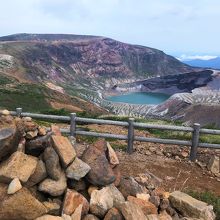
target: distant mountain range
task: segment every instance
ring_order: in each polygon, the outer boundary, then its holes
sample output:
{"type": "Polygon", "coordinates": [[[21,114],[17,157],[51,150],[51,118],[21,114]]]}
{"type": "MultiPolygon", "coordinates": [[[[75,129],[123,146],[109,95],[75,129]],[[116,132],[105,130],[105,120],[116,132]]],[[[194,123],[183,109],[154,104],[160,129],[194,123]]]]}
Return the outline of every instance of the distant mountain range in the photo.
{"type": "Polygon", "coordinates": [[[212,59],[206,60],[196,59],[192,60],[182,61],[182,62],[191,66],[198,67],[207,68],[220,69],[220,57],[217,57],[212,59]]]}

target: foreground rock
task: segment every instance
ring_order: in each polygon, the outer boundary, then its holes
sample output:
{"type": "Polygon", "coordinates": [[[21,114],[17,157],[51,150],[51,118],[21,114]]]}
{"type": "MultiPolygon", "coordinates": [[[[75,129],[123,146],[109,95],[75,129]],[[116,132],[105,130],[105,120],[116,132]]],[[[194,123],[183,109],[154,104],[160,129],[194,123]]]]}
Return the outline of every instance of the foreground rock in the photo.
{"type": "Polygon", "coordinates": [[[85,151],[82,157],[82,160],[91,167],[91,169],[87,175],[87,179],[91,184],[99,186],[103,186],[108,185],[114,182],[115,181],[115,177],[112,169],[104,153],[97,148],[92,146],[89,146],[85,151]]]}
{"type": "Polygon", "coordinates": [[[58,216],[48,215],[44,215],[35,219],[36,220],[63,220],[63,218],[58,216]]]}
{"type": "Polygon", "coordinates": [[[90,204],[90,212],[99,217],[103,218],[108,210],[112,208],[113,206],[116,207],[117,207],[126,200],[124,199],[123,195],[120,192],[114,185],[110,185],[110,186],[105,187],[100,190],[96,190],[92,191],[91,195],[90,204]]]}
{"type": "Polygon", "coordinates": [[[127,201],[126,202],[122,204],[119,206],[119,210],[120,210],[122,214],[125,219],[126,220],[137,220],[135,219],[142,220],[148,220],[148,219],[144,214],[142,210],[137,204],[127,201]]]}
{"type": "Polygon", "coordinates": [[[122,215],[119,210],[115,208],[111,208],[107,213],[104,218],[104,220],[123,220],[124,219],[122,215]]]}
{"type": "Polygon", "coordinates": [[[13,179],[17,177],[18,178],[23,182],[27,182],[27,181],[29,178],[34,172],[36,168],[38,160],[35,157],[27,155],[21,152],[16,151],[18,152],[13,153],[9,158],[0,164],[0,182],[3,182],[8,183],[13,179]]]}
{"type": "Polygon", "coordinates": [[[213,155],[209,162],[208,167],[208,168],[212,173],[216,174],[220,173],[220,158],[218,157],[213,155]]]}
{"type": "Polygon", "coordinates": [[[140,207],[145,215],[146,216],[152,214],[157,214],[157,209],[155,205],[148,201],[143,200],[132,196],[128,196],[127,200],[130,202],[134,203],[138,205],[138,207],[140,207]]]}
{"type": "Polygon", "coordinates": [[[109,143],[108,141],[107,143],[107,156],[109,161],[111,165],[115,166],[119,164],[119,160],[114,150],[109,143]]]}
{"type": "Polygon", "coordinates": [[[57,154],[53,148],[51,147],[47,147],[44,152],[43,154],[43,158],[45,163],[47,172],[50,178],[54,180],[59,180],[61,176],[61,167],[59,162],[59,158],[57,154]]]}
{"type": "Polygon", "coordinates": [[[126,199],[129,195],[136,196],[136,194],[141,193],[145,193],[146,191],[146,189],[144,187],[140,185],[135,181],[133,177],[126,177],[121,179],[119,187],[118,187],[121,192],[126,199]]]}
{"type": "Polygon", "coordinates": [[[62,195],[67,187],[67,185],[66,178],[64,173],[61,173],[61,175],[60,179],[56,181],[52,179],[48,178],[44,180],[44,181],[39,184],[38,190],[49,194],[52,196],[58,196],[62,195]]]}
{"type": "Polygon", "coordinates": [[[37,164],[36,168],[34,172],[30,177],[26,183],[25,186],[30,187],[35,185],[39,183],[47,177],[47,174],[46,167],[43,161],[41,160],[39,160],[37,164]]]}
{"type": "Polygon", "coordinates": [[[39,156],[46,148],[46,147],[50,146],[50,140],[52,132],[48,132],[50,133],[46,133],[48,134],[44,136],[39,136],[31,140],[26,141],[25,148],[25,153],[35,156],[39,156]]]}
{"type": "Polygon", "coordinates": [[[8,192],[1,192],[1,190],[0,189],[1,194],[0,199],[1,197],[0,206],[0,219],[5,220],[18,220],[34,219],[43,215],[46,214],[47,210],[46,207],[33,196],[31,194],[26,188],[22,188],[22,189],[12,195],[6,196],[4,195],[8,192]]]}
{"type": "Polygon", "coordinates": [[[90,166],[86,164],[86,163],[81,160],[77,158],[75,158],[75,160],[70,164],[66,170],[66,176],[71,179],[79,180],[83,177],[91,170],[90,166]]]}
{"type": "Polygon", "coordinates": [[[67,137],[59,136],[57,136],[53,135],[51,139],[52,140],[52,144],[55,150],[59,156],[63,166],[66,168],[75,158],[76,157],[76,153],[72,145],[67,137]]]}
{"type": "Polygon", "coordinates": [[[22,186],[18,178],[14,178],[11,182],[8,187],[7,194],[13,194],[20,190],[22,187],[22,186]]]}
{"type": "Polygon", "coordinates": [[[169,198],[172,205],[175,208],[182,214],[185,216],[193,218],[196,218],[208,220],[213,220],[215,219],[215,215],[213,211],[213,207],[208,205],[207,203],[197,200],[188,195],[184,193],[179,191],[174,191],[176,192],[171,193],[169,198]]]}
{"type": "Polygon", "coordinates": [[[87,214],[89,210],[89,204],[85,197],[83,196],[79,193],[74,190],[67,189],[65,196],[63,205],[62,214],[71,215],[73,214],[80,205],[82,205],[82,209],[81,214],[82,216],[87,214]]]}
{"type": "Polygon", "coordinates": [[[17,129],[16,123],[11,116],[1,116],[0,119],[0,161],[5,157],[9,156],[11,153],[15,152],[18,146],[18,144],[22,135],[18,128],[17,129]]]}

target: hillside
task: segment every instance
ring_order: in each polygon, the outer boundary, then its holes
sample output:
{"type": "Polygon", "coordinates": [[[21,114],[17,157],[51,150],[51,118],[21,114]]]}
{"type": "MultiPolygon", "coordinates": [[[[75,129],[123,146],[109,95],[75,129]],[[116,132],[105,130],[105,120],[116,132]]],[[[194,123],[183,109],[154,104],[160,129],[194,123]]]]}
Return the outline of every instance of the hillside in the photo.
{"type": "MultiPolygon", "coordinates": [[[[182,63],[173,57],[166,54],[159,50],[147,47],[127,44],[103,37],[75,35],[51,34],[18,34],[2,37],[0,37],[0,70],[2,80],[7,78],[13,81],[9,86],[1,86],[2,94],[7,92],[7,99],[15,100],[19,100],[20,104],[26,106],[29,111],[31,107],[26,105],[31,101],[26,96],[30,91],[32,93],[36,91],[35,86],[40,87],[40,94],[37,95],[38,99],[48,104],[48,107],[54,107],[51,99],[55,99],[57,103],[56,106],[67,108],[66,107],[68,103],[70,111],[72,104],[76,108],[82,107],[81,110],[87,110],[87,107],[82,106],[82,101],[76,100],[69,101],[71,96],[78,97],[87,96],[93,94],[97,97],[97,91],[102,91],[119,83],[130,82],[145,79],[150,77],[177,74],[198,70],[182,63]],[[16,93],[25,94],[22,99],[17,99],[17,96],[12,95],[11,87],[16,87],[16,93]],[[18,89],[25,88],[25,93],[18,89]],[[52,93],[53,94],[48,100],[48,94],[52,93]],[[64,98],[59,98],[59,94],[64,98]],[[28,89],[33,87],[32,91],[28,89]]],[[[1,95],[0,99],[2,107],[12,108],[10,101],[5,100],[5,96],[1,95]]],[[[42,104],[39,100],[38,110],[42,104]]],[[[94,107],[95,111],[98,107],[94,107]]]]}

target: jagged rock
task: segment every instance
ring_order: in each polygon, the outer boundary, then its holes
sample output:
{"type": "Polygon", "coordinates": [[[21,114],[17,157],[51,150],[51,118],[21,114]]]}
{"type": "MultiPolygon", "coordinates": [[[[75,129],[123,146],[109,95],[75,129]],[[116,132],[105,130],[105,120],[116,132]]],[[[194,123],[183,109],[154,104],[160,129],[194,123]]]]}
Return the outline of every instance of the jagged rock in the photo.
{"type": "Polygon", "coordinates": [[[169,216],[165,210],[161,212],[160,211],[159,218],[161,220],[173,220],[173,219],[170,215],[169,216]]]}
{"type": "Polygon", "coordinates": [[[17,127],[15,122],[11,116],[1,116],[0,119],[0,160],[1,162],[3,158],[7,157],[11,154],[17,150],[18,144],[22,136],[22,135],[17,127]]]}
{"type": "Polygon", "coordinates": [[[115,166],[113,169],[113,174],[114,172],[115,178],[114,184],[117,188],[120,184],[121,178],[121,174],[119,166],[115,166]]]}
{"type": "Polygon", "coordinates": [[[188,195],[184,193],[179,191],[176,191],[171,193],[169,199],[171,203],[171,205],[175,208],[181,213],[185,216],[187,217],[187,216],[195,218],[202,218],[206,220],[213,220],[215,219],[215,215],[213,211],[213,207],[204,202],[197,200],[188,195]]]}
{"type": "Polygon", "coordinates": [[[132,196],[128,196],[127,199],[127,201],[137,204],[142,210],[145,215],[146,216],[152,214],[157,214],[157,209],[155,205],[148,201],[143,200],[132,196]]]}
{"type": "Polygon", "coordinates": [[[8,183],[13,179],[17,177],[24,183],[25,181],[26,183],[29,178],[34,172],[36,168],[37,164],[37,158],[33,157],[17,151],[18,152],[13,153],[9,158],[0,164],[0,182],[3,182],[8,183]]]}
{"type": "Polygon", "coordinates": [[[74,146],[76,152],[76,156],[81,159],[82,156],[84,152],[88,147],[88,146],[84,144],[76,143],[74,146]]]}
{"type": "Polygon", "coordinates": [[[86,164],[86,163],[81,160],[77,158],[75,158],[75,160],[67,167],[66,172],[66,176],[71,179],[79,180],[83,177],[91,170],[90,166],[86,164]]]}
{"type": "Polygon", "coordinates": [[[58,136],[62,136],[60,129],[57,125],[53,124],[51,126],[51,130],[53,134],[54,135],[58,136]]]}
{"type": "Polygon", "coordinates": [[[59,136],[52,135],[52,139],[51,137],[53,147],[59,156],[63,166],[66,168],[75,158],[76,157],[76,153],[75,150],[70,142],[67,137],[59,136]]]}
{"type": "Polygon", "coordinates": [[[113,208],[110,209],[107,213],[104,218],[104,220],[123,220],[124,219],[122,215],[119,210],[113,207],[113,208]]]}
{"type": "Polygon", "coordinates": [[[160,220],[158,214],[150,214],[152,215],[147,215],[147,220],[160,220]]]}
{"type": "Polygon", "coordinates": [[[41,136],[45,136],[47,133],[46,128],[43,126],[39,126],[38,129],[38,135],[41,136]]]}
{"type": "Polygon", "coordinates": [[[62,213],[64,214],[71,215],[73,214],[79,205],[82,205],[82,216],[87,214],[89,210],[89,204],[85,197],[83,196],[79,193],[74,190],[67,189],[63,203],[62,213]]]}
{"type": "Polygon", "coordinates": [[[208,168],[212,173],[217,174],[220,172],[220,160],[218,156],[213,155],[210,160],[208,166],[208,168]]]}
{"type": "Polygon", "coordinates": [[[99,150],[104,154],[106,153],[107,149],[107,143],[104,138],[100,138],[92,145],[95,147],[99,150]]]}
{"type": "Polygon", "coordinates": [[[60,213],[60,205],[58,203],[54,202],[52,202],[44,201],[43,204],[47,209],[47,213],[53,215],[59,215],[60,213]]]}
{"type": "Polygon", "coordinates": [[[46,167],[43,161],[42,160],[38,160],[38,162],[35,170],[34,173],[33,173],[25,184],[26,187],[31,187],[39,183],[47,177],[47,174],[46,167]]]}
{"type": "Polygon", "coordinates": [[[81,220],[82,212],[83,205],[81,203],[75,210],[73,214],[71,215],[71,219],[74,220],[81,220]]]}
{"type": "Polygon", "coordinates": [[[109,161],[110,164],[114,166],[118,165],[119,164],[119,160],[114,150],[109,143],[108,141],[107,144],[107,157],[109,161]]]}
{"type": "Polygon", "coordinates": [[[124,203],[123,203],[119,206],[119,210],[120,210],[122,214],[125,219],[126,220],[148,220],[146,216],[144,214],[142,210],[137,204],[127,201],[124,203]]]}
{"type": "Polygon", "coordinates": [[[115,207],[117,207],[126,200],[124,198],[123,196],[119,190],[113,185],[112,185],[104,187],[100,190],[95,190],[91,193],[90,204],[90,212],[101,218],[105,216],[106,212],[114,206],[115,207]]]}
{"type": "Polygon", "coordinates": [[[155,195],[151,196],[150,195],[149,201],[155,205],[157,207],[159,207],[160,203],[160,197],[158,196],[153,196],[155,195]]]}
{"type": "Polygon", "coordinates": [[[104,153],[97,148],[93,146],[89,146],[85,151],[81,159],[91,167],[91,169],[87,175],[86,177],[89,182],[94,185],[99,186],[104,186],[112,183],[115,181],[115,177],[112,169],[104,153]]]}
{"type": "Polygon", "coordinates": [[[23,117],[22,120],[27,122],[31,122],[32,120],[32,118],[30,117],[23,117]]]}
{"type": "Polygon", "coordinates": [[[145,193],[137,193],[136,196],[137,198],[147,201],[149,201],[150,195],[151,194],[145,193]]]}
{"type": "Polygon", "coordinates": [[[5,116],[10,115],[10,112],[7,110],[5,109],[1,111],[1,114],[5,116]]]}
{"type": "Polygon", "coordinates": [[[48,132],[47,135],[43,136],[39,136],[31,140],[26,141],[25,150],[26,153],[34,156],[39,156],[49,145],[50,147],[50,140],[52,132],[48,132]]]}
{"type": "Polygon", "coordinates": [[[139,176],[135,177],[135,179],[138,183],[146,187],[151,190],[156,188],[160,186],[162,182],[162,179],[161,179],[157,177],[153,174],[148,171],[145,172],[147,173],[138,174],[138,175],[139,176]]]}
{"type": "Polygon", "coordinates": [[[159,204],[160,210],[166,210],[169,206],[170,204],[168,199],[162,199],[160,202],[160,206],[159,204]]]}
{"type": "Polygon", "coordinates": [[[71,179],[67,179],[69,180],[67,182],[68,188],[73,189],[76,191],[83,191],[87,189],[87,184],[84,179],[80,179],[79,181],[71,179]]]}
{"type": "Polygon", "coordinates": [[[95,190],[99,190],[98,187],[94,186],[91,185],[88,189],[88,193],[90,196],[91,197],[92,192],[95,190]]]}
{"type": "Polygon", "coordinates": [[[18,145],[17,151],[19,151],[25,153],[25,147],[26,139],[25,138],[21,138],[18,145]]]}
{"type": "Polygon", "coordinates": [[[64,220],[72,220],[71,216],[64,214],[63,213],[62,218],[64,220]]]}
{"type": "Polygon", "coordinates": [[[22,188],[22,186],[18,178],[14,178],[10,183],[8,187],[7,194],[13,194],[22,188]]]}
{"type": "Polygon", "coordinates": [[[26,117],[22,118],[22,119],[24,126],[24,128],[26,133],[30,131],[36,131],[38,128],[38,124],[33,121],[32,120],[32,119],[28,117],[26,117]]]}
{"type": "MultiPolygon", "coordinates": [[[[28,189],[30,192],[35,198],[41,202],[43,202],[47,200],[47,195],[44,194],[46,193],[41,192],[38,190],[38,186],[36,185],[34,186],[28,188],[28,189]]],[[[27,188],[26,185],[25,187],[27,188]]]]}
{"type": "Polygon", "coordinates": [[[96,216],[92,214],[90,214],[86,215],[83,219],[84,220],[98,220],[100,219],[96,217],[96,216]]]}
{"type": "Polygon", "coordinates": [[[146,193],[147,191],[144,187],[140,185],[135,181],[133,177],[124,177],[123,179],[122,177],[120,184],[118,188],[125,198],[127,198],[129,195],[136,196],[137,193],[146,193]]]}
{"type": "Polygon", "coordinates": [[[45,215],[44,215],[35,219],[36,220],[63,220],[63,218],[58,216],[48,215],[49,214],[45,215]]]}
{"type": "Polygon", "coordinates": [[[0,207],[0,219],[5,220],[15,220],[20,219],[18,220],[34,219],[43,215],[46,214],[47,210],[45,206],[34,197],[31,194],[24,186],[23,188],[12,195],[5,196],[6,193],[7,195],[7,191],[5,188],[5,192],[2,192],[2,190],[0,190],[1,194],[0,207]]]}
{"type": "Polygon", "coordinates": [[[38,190],[49,194],[52,196],[58,196],[62,195],[67,187],[66,178],[64,173],[61,173],[61,175],[60,179],[56,181],[52,179],[48,178],[42,181],[39,185],[38,190]]]}
{"type": "Polygon", "coordinates": [[[43,159],[45,163],[46,167],[47,174],[48,174],[51,179],[55,180],[59,180],[61,175],[61,168],[59,160],[59,157],[55,151],[52,147],[47,147],[44,151],[43,155],[43,159]]]}
{"type": "Polygon", "coordinates": [[[25,139],[32,139],[36,137],[37,137],[38,133],[38,130],[34,130],[36,131],[29,131],[27,132],[25,137],[27,138],[25,139]]]}

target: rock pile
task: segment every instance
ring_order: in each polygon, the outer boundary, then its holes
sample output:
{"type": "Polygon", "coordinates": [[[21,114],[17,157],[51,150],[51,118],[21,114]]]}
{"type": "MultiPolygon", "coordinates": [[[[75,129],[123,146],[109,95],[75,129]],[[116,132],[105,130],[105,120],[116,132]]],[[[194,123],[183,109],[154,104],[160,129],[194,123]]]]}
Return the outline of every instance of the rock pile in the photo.
{"type": "Polygon", "coordinates": [[[62,136],[58,128],[53,125],[49,131],[35,123],[31,118],[14,118],[7,114],[3,114],[0,119],[0,220],[27,220],[31,219],[42,220],[95,220],[99,219],[110,220],[144,220],[199,219],[210,220],[214,219],[214,214],[211,207],[204,203],[194,199],[186,194],[178,191],[171,193],[166,192],[161,186],[161,180],[151,173],[140,174],[135,177],[121,177],[119,166],[119,161],[115,152],[108,142],[102,139],[82,150],[75,147],[73,139],[62,136]]]}

